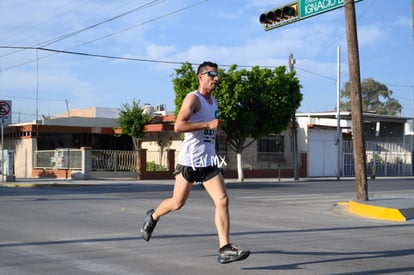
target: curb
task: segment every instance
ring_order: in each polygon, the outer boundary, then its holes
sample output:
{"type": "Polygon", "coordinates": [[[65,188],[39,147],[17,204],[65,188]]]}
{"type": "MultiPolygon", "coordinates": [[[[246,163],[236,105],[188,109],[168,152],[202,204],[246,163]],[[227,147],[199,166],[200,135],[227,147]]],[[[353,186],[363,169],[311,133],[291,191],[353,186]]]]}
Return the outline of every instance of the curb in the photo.
{"type": "Polygon", "coordinates": [[[31,188],[39,186],[39,184],[31,183],[26,183],[16,184],[8,183],[10,184],[5,183],[7,184],[0,184],[0,187],[17,188],[31,188]]]}
{"type": "Polygon", "coordinates": [[[8,184],[0,184],[0,187],[13,188],[39,188],[58,187],[74,187],[94,186],[98,186],[102,184],[86,184],[66,183],[20,183],[18,184],[14,183],[10,183],[8,184]]]}
{"type": "Polygon", "coordinates": [[[346,210],[351,213],[363,217],[376,219],[402,222],[410,220],[414,218],[414,208],[405,208],[401,209],[389,207],[385,207],[357,202],[351,201],[346,202],[342,202],[338,203],[338,205],[346,207],[346,210]]]}

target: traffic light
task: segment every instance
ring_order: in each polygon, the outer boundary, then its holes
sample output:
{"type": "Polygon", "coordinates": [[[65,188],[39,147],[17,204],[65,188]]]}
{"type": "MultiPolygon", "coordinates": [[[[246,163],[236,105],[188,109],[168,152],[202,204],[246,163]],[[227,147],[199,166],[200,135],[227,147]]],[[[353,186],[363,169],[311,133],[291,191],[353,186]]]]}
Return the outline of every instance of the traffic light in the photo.
{"type": "Polygon", "coordinates": [[[259,19],[260,23],[264,25],[265,31],[270,30],[289,23],[299,20],[298,7],[298,2],[296,1],[266,12],[260,15],[259,19]]]}

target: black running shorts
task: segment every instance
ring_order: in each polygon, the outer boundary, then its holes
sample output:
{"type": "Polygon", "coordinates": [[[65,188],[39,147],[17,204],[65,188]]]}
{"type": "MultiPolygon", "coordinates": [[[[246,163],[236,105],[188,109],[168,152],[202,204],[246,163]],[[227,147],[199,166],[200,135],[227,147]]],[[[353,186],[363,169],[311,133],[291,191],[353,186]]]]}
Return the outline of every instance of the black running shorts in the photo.
{"type": "Polygon", "coordinates": [[[203,182],[207,181],[212,178],[221,173],[221,169],[216,166],[200,167],[182,166],[184,165],[177,164],[176,169],[173,175],[177,175],[181,172],[183,176],[188,182],[192,183],[197,182],[203,182]]]}

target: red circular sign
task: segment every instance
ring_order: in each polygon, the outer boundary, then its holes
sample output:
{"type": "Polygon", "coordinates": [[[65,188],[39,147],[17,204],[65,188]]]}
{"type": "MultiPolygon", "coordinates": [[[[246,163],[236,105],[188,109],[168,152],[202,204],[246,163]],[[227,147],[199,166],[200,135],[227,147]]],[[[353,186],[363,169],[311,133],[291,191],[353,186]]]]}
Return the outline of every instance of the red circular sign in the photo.
{"type": "Polygon", "coordinates": [[[11,107],[9,103],[10,102],[4,101],[0,101],[0,117],[6,116],[10,113],[11,107]]]}

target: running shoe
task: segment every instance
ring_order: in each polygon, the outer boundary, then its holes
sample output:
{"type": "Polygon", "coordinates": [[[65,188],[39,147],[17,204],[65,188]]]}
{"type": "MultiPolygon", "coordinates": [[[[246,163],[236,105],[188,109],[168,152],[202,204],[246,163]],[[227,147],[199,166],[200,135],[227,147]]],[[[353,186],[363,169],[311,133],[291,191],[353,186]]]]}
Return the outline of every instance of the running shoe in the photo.
{"type": "Polygon", "coordinates": [[[232,245],[233,244],[228,244],[220,249],[219,251],[219,255],[217,259],[219,263],[224,264],[225,264],[236,261],[240,261],[245,259],[250,255],[250,251],[248,250],[241,250],[237,247],[232,245]]]}
{"type": "Polygon", "coordinates": [[[150,239],[152,235],[152,233],[157,223],[157,220],[154,220],[152,216],[152,214],[156,211],[153,209],[147,211],[144,222],[141,228],[141,234],[143,239],[148,242],[150,239]]]}

